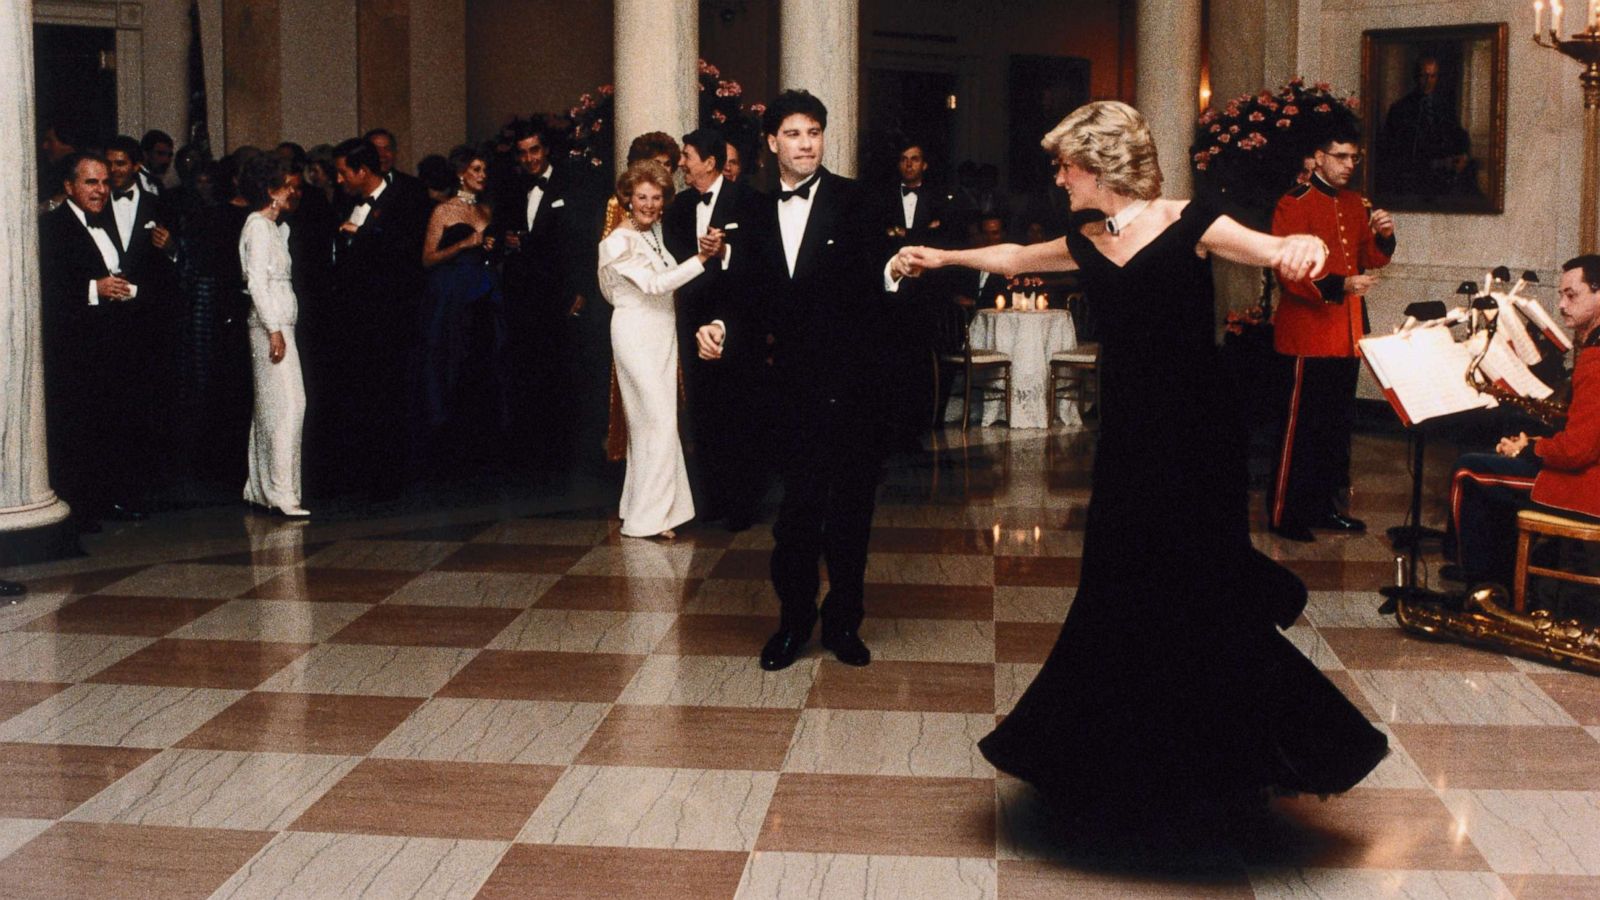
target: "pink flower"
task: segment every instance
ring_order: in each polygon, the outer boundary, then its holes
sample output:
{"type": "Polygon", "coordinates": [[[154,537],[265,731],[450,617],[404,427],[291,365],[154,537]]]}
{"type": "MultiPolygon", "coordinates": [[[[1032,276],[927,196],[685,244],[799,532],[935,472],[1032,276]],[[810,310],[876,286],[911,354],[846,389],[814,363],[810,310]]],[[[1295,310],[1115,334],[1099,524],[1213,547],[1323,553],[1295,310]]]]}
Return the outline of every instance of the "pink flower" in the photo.
{"type": "Polygon", "coordinates": [[[1288,82],[1289,86],[1294,87],[1300,87],[1305,84],[1305,80],[1303,76],[1299,76],[1297,75],[1288,82]]]}
{"type": "Polygon", "coordinates": [[[1276,128],[1285,129],[1290,128],[1292,124],[1292,120],[1285,118],[1281,118],[1275,121],[1276,128]]]}
{"type": "Polygon", "coordinates": [[[615,89],[614,85],[608,84],[600,86],[596,91],[603,96],[613,96],[615,89]]]}
{"type": "Polygon", "coordinates": [[[1318,91],[1325,93],[1329,93],[1333,90],[1331,84],[1327,82],[1318,82],[1315,86],[1318,91]]]}
{"type": "Polygon", "coordinates": [[[1321,113],[1326,113],[1331,112],[1331,106],[1325,102],[1314,107],[1314,111],[1321,113]]]}
{"type": "Polygon", "coordinates": [[[712,110],[712,116],[713,120],[720,124],[726,121],[727,117],[721,110],[712,110]]]}
{"type": "Polygon", "coordinates": [[[1233,135],[1226,133],[1219,135],[1217,139],[1221,143],[1225,144],[1231,141],[1233,135]]]}
{"type": "Polygon", "coordinates": [[[1219,133],[1222,129],[1221,124],[1212,124],[1209,129],[1209,132],[1214,134],[1219,133]]]}
{"type": "Polygon", "coordinates": [[[1227,131],[1231,134],[1235,134],[1239,133],[1240,129],[1239,125],[1230,125],[1227,131]]]}
{"type": "Polygon", "coordinates": [[[1253,111],[1248,118],[1250,122],[1261,122],[1265,120],[1265,115],[1259,111],[1253,111]]]}
{"type": "Polygon", "coordinates": [[[1195,163],[1195,168],[1200,171],[1206,171],[1208,168],[1208,163],[1202,160],[1195,163]]]}
{"type": "Polygon", "coordinates": [[[1214,157],[1218,155],[1222,152],[1222,147],[1218,146],[1213,146],[1207,149],[1208,155],[1214,157]]]}
{"type": "Polygon", "coordinates": [[[1358,97],[1352,96],[1345,99],[1344,102],[1347,108],[1352,111],[1359,112],[1360,108],[1360,101],[1358,97]]]}
{"type": "Polygon", "coordinates": [[[1292,105],[1286,105],[1282,111],[1285,116],[1293,116],[1299,114],[1299,107],[1292,105]]]}
{"type": "Polygon", "coordinates": [[[750,104],[748,108],[751,113],[758,116],[762,115],[766,110],[766,106],[760,103],[750,104]]]}
{"type": "Polygon", "coordinates": [[[1215,121],[1217,114],[1215,110],[1209,107],[1201,116],[1198,123],[1202,125],[1207,125],[1215,121]]]}

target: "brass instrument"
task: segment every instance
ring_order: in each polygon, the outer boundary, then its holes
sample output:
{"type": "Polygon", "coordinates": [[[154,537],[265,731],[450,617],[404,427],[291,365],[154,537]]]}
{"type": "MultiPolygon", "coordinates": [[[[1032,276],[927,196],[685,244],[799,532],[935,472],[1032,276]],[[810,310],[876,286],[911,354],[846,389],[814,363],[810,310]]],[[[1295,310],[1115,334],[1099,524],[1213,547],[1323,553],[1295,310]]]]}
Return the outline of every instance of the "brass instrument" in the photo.
{"type": "Polygon", "coordinates": [[[1537,610],[1523,616],[1505,608],[1506,591],[1497,585],[1485,585],[1465,595],[1437,595],[1438,599],[1400,598],[1396,615],[1398,624],[1408,632],[1431,638],[1457,641],[1544,662],[1550,662],[1590,674],[1600,675],[1600,628],[1586,627],[1575,619],[1555,620],[1548,610],[1537,610]]]}
{"type": "MultiPolygon", "coordinates": [[[[1494,337],[1493,317],[1483,310],[1475,308],[1475,314],[1484,316],[1488,323],[1482,349],[1474,356],[1465,376],[1468,384],[1481,393],[1491,396],[1499,403],[1521,411],[1532,418],[1555,430],[1564,428],[1567,415],[1568,403],[1550,399],[1538,399],[1524,396],[1500,386],[1481,372],[1481,363],[1488,353],[1494,337]]],[[[1486,293],[1473,297],[1474,307],[1482,299],[1494,297],[1486,293]]],[[[1516,314],[1510,311],[1500,310],[1498,314],[1516,314]]]]}

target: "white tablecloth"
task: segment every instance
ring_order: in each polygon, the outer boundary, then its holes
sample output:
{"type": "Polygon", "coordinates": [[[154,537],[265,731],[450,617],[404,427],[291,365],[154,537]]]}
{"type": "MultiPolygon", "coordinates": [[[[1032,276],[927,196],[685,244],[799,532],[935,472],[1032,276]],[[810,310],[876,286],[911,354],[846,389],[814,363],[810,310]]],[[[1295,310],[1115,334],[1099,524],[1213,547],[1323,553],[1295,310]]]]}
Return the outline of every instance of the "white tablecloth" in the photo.
{"type": "MultiPolygon", "coordinates": [[[[970,334],[973,350],[993,350],[1010,355],[1012,366],[1012,416],[1009,426],[1015,428],[1049,428],[1052,419],[1047,413],[1048,402],[1049,360],[1053,353],[1077,348],[1077,339],[1071,313],[1064,309],[1025,311],[984,309],[979,312],[973,322],[970,334]]],[[[980,422],[990,425],[1004,415],[1004,403],[997,399],[984,403],[980,422]]],[[[1057,415],[1069,425],[1082,425],[1075,403],[1063,399],[1058,404],[1057,415]]]]}

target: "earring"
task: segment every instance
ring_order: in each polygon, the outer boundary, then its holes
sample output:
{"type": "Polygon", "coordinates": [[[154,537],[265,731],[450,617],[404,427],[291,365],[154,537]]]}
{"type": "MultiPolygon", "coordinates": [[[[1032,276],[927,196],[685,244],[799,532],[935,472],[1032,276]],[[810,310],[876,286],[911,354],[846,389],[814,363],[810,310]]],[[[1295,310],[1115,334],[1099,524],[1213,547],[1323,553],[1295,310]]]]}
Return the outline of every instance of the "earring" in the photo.
{"type": "Polygon", "coordinates": [[[1096,183],[1096,189],[1103,189],[1103,179],[1097,176],[1096,183]]]}

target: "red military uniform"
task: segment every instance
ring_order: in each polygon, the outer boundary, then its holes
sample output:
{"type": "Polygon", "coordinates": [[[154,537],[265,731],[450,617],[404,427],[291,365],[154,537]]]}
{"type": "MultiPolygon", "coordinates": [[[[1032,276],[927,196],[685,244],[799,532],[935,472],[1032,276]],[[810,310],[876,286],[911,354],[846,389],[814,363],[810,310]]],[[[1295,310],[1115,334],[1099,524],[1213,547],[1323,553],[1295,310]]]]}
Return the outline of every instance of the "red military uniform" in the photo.
{"type": "Polygon", "coordinates": [[[1313,234],[1328,244],[1328,261],[1320,278],[1290,282],[1280,279],[1281,300],[1274,314],[1274,343],[1278,352],[1295,358],[1294,380],[1268,499],[1272,529],[1301,541],[1311,539],[1305,528],[1331,523],[1342,529],[1360,528],[1359,522],[1339,519],[1333,497],[1349,483],[1349,453],[1358,369],[1357,342],[1367,331],[1363,297],[1346,290],[1346,278],[1386,265],[1394,249],[1394,237],[1379,237],[1370,226],[1368,204],[1357,191],[1335,189],[1313,174],[1309,183],[1297,186],[1279,199],[1271,228],[1276,235],[1313,234]]]}
{"type": "Polygon", "coordinates": [[[1592,341],[1579,352],[1573,373],[1572,396],[1565,428],[1558,434],[1535,441],[1533,449],[1542,464],[1532,490],[1532,500],[1536,503],[1600,518],[1600,348],[1592,341]]]}

